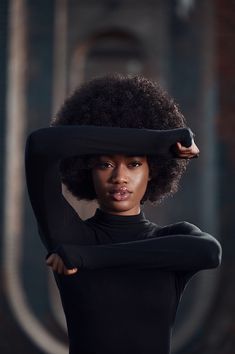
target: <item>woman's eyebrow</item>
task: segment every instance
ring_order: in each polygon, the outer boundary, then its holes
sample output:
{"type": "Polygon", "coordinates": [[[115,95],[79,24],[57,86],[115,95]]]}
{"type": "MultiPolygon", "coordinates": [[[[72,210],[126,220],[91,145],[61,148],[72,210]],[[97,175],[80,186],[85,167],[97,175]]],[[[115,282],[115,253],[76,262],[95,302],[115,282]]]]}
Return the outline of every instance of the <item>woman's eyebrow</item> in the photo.
{"type": "Polygon", "coordinates": [[[128,159],[144,159],[145,157],[145,155],[126,155],[124,156],[128,159]]]}

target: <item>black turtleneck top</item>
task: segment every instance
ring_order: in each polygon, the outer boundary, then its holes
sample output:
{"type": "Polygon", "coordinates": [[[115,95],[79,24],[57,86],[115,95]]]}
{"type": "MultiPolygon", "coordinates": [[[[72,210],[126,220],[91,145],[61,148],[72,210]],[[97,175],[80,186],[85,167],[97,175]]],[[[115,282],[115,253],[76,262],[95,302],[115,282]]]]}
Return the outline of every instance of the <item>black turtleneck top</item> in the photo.
{"type": "Polygon", "coordinates": [[[59,175],[59,163],[61,159],[71,156],[86,154],[125,153],[158,154],[170,156],[171,147],[179,140],[189,147],[191,140],[191,131],[186,129],[177,129],[169,131],[160,131],[117,128],[67,126],[41,129],[32,133],[27,139],[26,152],[26,173],[28,190],[31,202],[37,221],[41,239],[49,252],[56,251],[61,256],[68,267],[79,267],[78,273],[68,276],[55,274],[67,322],[70,348],[70,354],[169,354],[172,329],[179,301],[189,279],[199,270],[213,268],[219,265],[221,256],[221,247],[215,239],[190,223],[182,222],[161,227],[147,220],[142,211],[139,215],[129,216],[111,215],[98,209],[93,217],[83,222],[61,193],[61,183],[59,175]]]}

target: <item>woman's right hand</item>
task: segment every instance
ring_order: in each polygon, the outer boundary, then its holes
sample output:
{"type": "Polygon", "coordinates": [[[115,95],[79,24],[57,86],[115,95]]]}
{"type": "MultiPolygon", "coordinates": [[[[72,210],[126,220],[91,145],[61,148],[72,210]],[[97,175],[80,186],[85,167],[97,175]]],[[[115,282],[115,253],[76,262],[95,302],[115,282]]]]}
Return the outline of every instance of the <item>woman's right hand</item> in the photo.
{"type": "Polygon", "coordinates": [[[178,157],[182,158],[186,158],[190,159],[193,158],[198,157],[200,152],[198,148],[193,139],[192,138],[192,143],[190,147],[186,147],[184,146],[179,142],[176,143],[176,145],[175,150],[178,157]]]}
{"type": "Polygon", "coordinates": [[[70,269],[66,268],[63,261],[59,255],[55,253],[53,253],[47,258],[46,263],[47,265],[52,268],[53,271],[58,273],[61,274],[67,275],[71,275],[75,274],[78,270],[77,268],[70,269]]]}

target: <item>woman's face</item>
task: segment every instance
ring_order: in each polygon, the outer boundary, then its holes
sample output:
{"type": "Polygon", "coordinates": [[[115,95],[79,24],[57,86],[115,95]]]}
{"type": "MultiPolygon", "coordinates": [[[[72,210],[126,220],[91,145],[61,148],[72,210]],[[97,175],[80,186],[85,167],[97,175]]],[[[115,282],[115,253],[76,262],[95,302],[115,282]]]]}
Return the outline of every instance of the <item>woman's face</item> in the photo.
{"type": "Polygon", "coordinates": [[[121,215],[135,215],[140,213],[140,202],[145,193],[148,182],[150,180],[149,175],[149,168],[146,156],[130,156],[119,154],[115,155],[109,156],[100,156],[94,159],[92,165],[92,177],[99,205],[102,210],[112,214],[121,215]]]}

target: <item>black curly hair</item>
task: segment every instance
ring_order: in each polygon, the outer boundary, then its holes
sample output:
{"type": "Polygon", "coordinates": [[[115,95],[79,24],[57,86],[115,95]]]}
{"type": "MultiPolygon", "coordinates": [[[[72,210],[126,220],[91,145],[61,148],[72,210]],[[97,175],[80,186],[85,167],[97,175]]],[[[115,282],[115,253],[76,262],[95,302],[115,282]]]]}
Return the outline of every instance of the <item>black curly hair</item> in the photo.
{"type": "MultiPolygon", "coordinates": [[[[158,84],[140,76],[124,76],[119,74],[116,74],[94,79],[84,84],[73,92],[71,96],[67,98],[61,108],[51,122],[51,126],[64,125],[87,125],[106,126],[126,128],[141,128],[161,130],[186,127],[185,118],[179,110],[177,105],[174,101],[158,84]]],[[[150,170],[151,179],[148,183],[146,192],[141,202],[142,204],[148,200],[152,202],[159,202],[166,197],[174,194],[178,189],[179,180],[186,168],[188,161],[183,159],[153,157],[147,156],[150,170]]],[[[60,168],[62,182],[66,185],[69,191],[78,199],[92,200],[96,199],[96,194],[94,188],[90,169],[84,168],[88,163],[89,157],[84,155],[83,157],[72,157],[61,161],[60,168]]]]}

